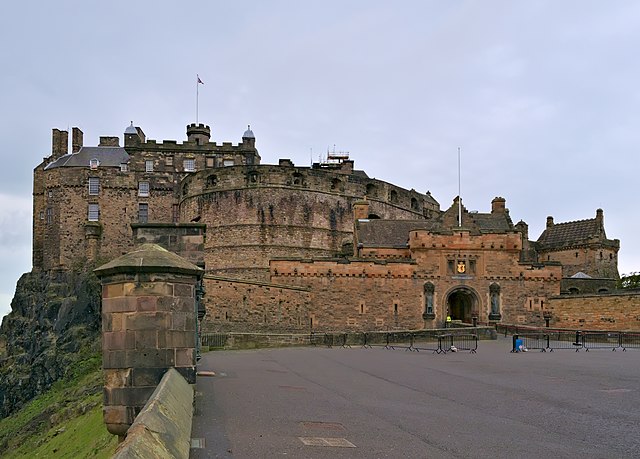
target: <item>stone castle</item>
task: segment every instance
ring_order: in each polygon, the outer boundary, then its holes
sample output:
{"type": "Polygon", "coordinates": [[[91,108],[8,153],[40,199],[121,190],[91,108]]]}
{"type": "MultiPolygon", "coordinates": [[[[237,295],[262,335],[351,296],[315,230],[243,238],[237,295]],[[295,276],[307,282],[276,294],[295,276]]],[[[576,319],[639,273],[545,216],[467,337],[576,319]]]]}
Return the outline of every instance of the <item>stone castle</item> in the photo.
{"type": "Polygon", "coordinates": [[[548,216],[546,228],[536,241],[530,240],[526,222],[512,223],[504,198],[494,198],[487,213],[468,211],[457,197],[444,211],[434,197],[368,177],[346,154],[330,154],[325,161],[306,167],[295,166],[289,159],[280,159],[277,165],[262,165],[253,132],[248,127],[238,145],[211,141],[211,127],[201,124],[187,125],[186,142],[148,140],[141,128],[132,124],[124,132],[123,146],[119,137],[101,137],[98,146],[84,146],[82,130],[73,127],[70,153],[68,132],[53,129],[52,151],[34,171],[33,210],[33,269],[43,271],[70,270],[88,263],[101,264],[131,251],[141,243],[154,242],[204,268],[205,331],[280,331],[417,329],[442,327],[446,317],[469,323],[507,323],[541,325],[551,317],[559,326],[594,325],[599,319],[594,316],[562,313],[563,299],[582,294],[607,295],[615,289],[619,241],[606,238],[602,209],[590,219],[557,224],[548,216]]]}

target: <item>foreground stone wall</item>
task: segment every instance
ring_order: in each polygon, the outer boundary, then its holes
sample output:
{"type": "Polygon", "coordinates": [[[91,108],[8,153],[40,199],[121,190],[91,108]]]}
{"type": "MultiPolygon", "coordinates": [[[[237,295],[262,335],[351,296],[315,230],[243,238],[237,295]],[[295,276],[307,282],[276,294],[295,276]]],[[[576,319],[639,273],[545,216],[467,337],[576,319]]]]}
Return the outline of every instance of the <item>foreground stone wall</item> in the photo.
{"type": "Polygon", "coordinates": [[[627,330],[636,331],[640,330],[640,291],[630,292],[594,295],[580,295],[562,296],[551,298],[547,304],[552,316],[550,323],[551,327],[584,329],[589,330],[627,330]]]}

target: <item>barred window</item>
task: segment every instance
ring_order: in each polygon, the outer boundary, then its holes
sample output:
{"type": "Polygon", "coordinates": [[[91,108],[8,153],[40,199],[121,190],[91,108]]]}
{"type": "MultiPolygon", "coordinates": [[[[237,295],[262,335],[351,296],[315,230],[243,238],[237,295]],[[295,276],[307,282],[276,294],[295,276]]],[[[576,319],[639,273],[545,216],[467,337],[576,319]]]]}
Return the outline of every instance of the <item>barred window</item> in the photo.
{"type": "Polygon", "coordinates": [[[97,195],[99,194],[100,186],[100,181],[98,177],[89,177],[89,185],[88,183],[89,191],[89,195],[97,195]]]}
{"type": "Polygon", "coordinates": [[[154,161],[152,160],[145,160],[145,172],[153,172],[154,168],[154,161]]]}
{"type": "Polygon", "coordinates": [[[91,221],[99,221],[99,205],[97,204],[89,204],[88,209],[88,220],[91,221]]]}
{"type": "Polygon", "coordinates": [[[51,224],[53,221],[53,209],[50,207],[46,209],[46,222],[47,224],[51,224]]]}
{"type": "Polygon", "coordinates": [[[138,216],[138,221],[141,223],[148,223],[149,208],[147,203],[139,203],[138,216]]]}
{"type": "Polygon", "coordinates": [[[185,172],[194,172],[195,170],[195,159],[185,159],[183,162],[183,168],[185,172]]]}
{"type": "Polygon", "coordinates": [[[144,197],[148,197],[149,195],[149,188],[150,190],[149,182],[145,181],[140,181],[139,184],[138,196],[144,197]]]}

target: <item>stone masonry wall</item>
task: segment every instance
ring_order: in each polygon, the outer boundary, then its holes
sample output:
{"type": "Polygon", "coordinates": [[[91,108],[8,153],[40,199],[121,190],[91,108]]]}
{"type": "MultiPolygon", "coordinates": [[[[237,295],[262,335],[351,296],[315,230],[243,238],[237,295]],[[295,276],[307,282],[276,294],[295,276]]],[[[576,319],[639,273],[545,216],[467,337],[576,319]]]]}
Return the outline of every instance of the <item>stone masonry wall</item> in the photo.
{"type": "Polygon", "coordinates": [[[226,279],[207,275],[204,280],[206,294],[204,298],[206,313],[202,323],[203,332],[266,331],[275,332],[308,331],[310,326],[310,319],[311,300],[308,288],[247,281],[226,279]]]}
{"type": "Polygon", "coordinates": [[[113,434],[123,436],[169,367],[175,367],[189,383],[195,383],[195,343],[196,323],[195,300],[195,276],[171,274],[116,274],[103,278],[102,324],[103,334],[103,366],[105,378],[104,401],[104,419],[108,429],[113,434]]]}
{"type": "Polygon", "coordinates": [[[599,295],[575,295],[554,297],[549,300],[548,305],[552,318],[550,323],[551,327],[566,328],[582,328],[586,330],[627,330],[636,331],[640,330],[640,292],[634,292],[599,295]]]}

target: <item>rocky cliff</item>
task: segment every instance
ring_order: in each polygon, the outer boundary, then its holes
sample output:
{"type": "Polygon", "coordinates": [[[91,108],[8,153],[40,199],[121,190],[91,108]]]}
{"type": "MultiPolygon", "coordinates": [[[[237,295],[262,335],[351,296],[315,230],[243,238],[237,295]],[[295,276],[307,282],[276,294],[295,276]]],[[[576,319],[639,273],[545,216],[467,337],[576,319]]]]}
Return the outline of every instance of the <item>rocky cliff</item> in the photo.
{"type": "Polygon", "coordinates": [[[0,327],[0,419],[18,409],[27,401],[51,387],[54,382],[66,376],[73,363],[99,350],[101,289],[98,281],[89,268],[71,272],[58,272],[50,273],[34,272],[26,273],[19,279],[11,306],[12,311],[4,318],[0,327]]]}

